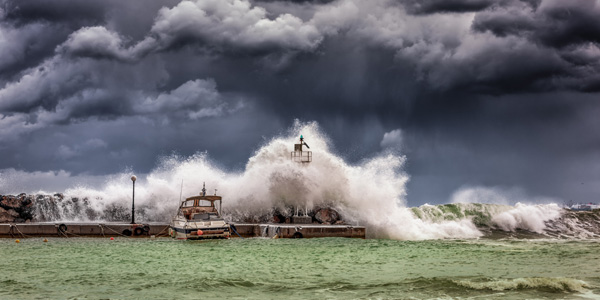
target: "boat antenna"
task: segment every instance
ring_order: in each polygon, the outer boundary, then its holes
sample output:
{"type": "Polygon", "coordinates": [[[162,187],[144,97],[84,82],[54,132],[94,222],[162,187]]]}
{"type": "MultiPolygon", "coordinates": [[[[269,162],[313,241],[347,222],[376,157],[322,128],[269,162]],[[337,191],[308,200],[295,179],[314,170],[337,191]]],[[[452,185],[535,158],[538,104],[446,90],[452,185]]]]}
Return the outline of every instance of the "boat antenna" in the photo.
{"type": "Polygon", "coordinates": [[[205,182],[203,182],[202,196],[206,196],[205,182]]]}

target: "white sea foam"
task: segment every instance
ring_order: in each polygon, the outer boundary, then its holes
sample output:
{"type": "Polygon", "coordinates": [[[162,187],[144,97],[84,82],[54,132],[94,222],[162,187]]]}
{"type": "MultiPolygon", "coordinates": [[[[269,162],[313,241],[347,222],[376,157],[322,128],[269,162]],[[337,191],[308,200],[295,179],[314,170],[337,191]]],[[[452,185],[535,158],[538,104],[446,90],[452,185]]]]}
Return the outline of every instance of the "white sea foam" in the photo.
{"type": "Polygon", "coordinates": [[[559,277],[555,278],[541,277],[533,277],[530,278],[500,279],[480,282],[465,280],[453,281],[459,285],[470,289],[481,290],[506,291],[507,290],[539,290],[537,289],[561,292],[584,292],[589,285],[583,281],[571,278],[565,278],[559,277]]]}
{"type": "Polygon", "coordinates": [[[554,204],[532,205],[528,205],[517,203],[514,208],[496,215],[492,217],[492,222],[504,231],[513,231],[518,228],[539,233],[543,233],[546,228],[546,222],[552,220],[556,219],[561,216],[562,210],[558,205],[554,204]]]}

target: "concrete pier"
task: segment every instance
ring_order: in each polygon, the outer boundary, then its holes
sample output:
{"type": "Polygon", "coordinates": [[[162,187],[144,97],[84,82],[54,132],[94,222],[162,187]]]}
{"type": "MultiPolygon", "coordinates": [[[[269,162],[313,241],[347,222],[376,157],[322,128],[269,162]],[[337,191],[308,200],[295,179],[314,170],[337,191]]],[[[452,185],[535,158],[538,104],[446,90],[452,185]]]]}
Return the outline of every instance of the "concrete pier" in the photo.
{"type": "MultiPolygon", "coordinates": [[[[307,238],[330,237],[366,238],[366,228],[362,226],[340,225],[305,224],[233,224],[238,233],[243,237],[273,237],[277,236],[279,238],[307,238]]],[[[231,236],[236,236],[234,232],[231,236]]]]}
{"type": "MultiPolygon", "coordinates": [[[[169,224],[163,223],[132,224],[122,223],[16,223],[14,224],[0,224],[0,238],[54,237],[108,237],[129,236],[133,237],[168,236],[168,230],[169,224]]],[[[366,238],[366,228],[361,226],[341,225],[301,224],[268,224],[234,223],[233,225],[239,235],[245,238],[254,237],[303,238],[333,237],[366,238]]],[[[236,238],[239,236],[232,231],[231,237],[236,238]]]]}
{"type": "Polygon", "coordinates": [[[95,237],[113,237],[122,236],[147,237],[153,235],[158,236],[163,235],[168,236],[168,224],[159,223],[139,224],[115,223],[16,223],[14,224],[0,224],[0,237],[95,237]]]}

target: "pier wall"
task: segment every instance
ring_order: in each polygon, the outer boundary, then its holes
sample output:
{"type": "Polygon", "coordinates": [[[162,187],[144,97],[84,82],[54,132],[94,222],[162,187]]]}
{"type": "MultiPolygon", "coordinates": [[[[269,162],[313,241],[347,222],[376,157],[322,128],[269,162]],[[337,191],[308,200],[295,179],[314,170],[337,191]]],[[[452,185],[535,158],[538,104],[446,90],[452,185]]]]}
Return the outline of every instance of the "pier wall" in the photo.
{"type": "Polygon", "coordinates": [[[0,224],[0,237],[70,237],[101,237],[134,236],[147,237],[153,235],[162,235],[166,236],[168,233],[168,224],[139,224],[134,225],[125,223],[18,223],[16,224],[0,224]],[[136,228],[139,228],[136,233],[136,228]]]}
{"type": "MultiPolygon", "coordinates": [[[[107,237],[130,236],[134,237],[167,236],[169,224],[164,223],[144,224],[110,223],[19,223],[15,224],[0,224],[0,238],[54,237],[107,237]]],[[[293,224],[244,224],[234,224],[237,233],[242,237],[247,238],[256,237],[299,238],[336,237],[361,238],[366,238],[366,228],[361,226],[339,225],[293,224]]],[[[232,232],[232,238],[238,238],[237,234],[232,232]]]]}

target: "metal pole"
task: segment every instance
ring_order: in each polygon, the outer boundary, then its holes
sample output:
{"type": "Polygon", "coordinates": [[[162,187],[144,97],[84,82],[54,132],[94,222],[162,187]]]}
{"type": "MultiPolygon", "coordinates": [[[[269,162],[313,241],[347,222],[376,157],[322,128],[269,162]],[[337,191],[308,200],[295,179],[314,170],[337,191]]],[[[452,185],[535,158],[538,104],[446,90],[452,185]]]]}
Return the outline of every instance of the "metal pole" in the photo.
{"type": "Polygon", "coordinates": [[[132,204],[132,219],[131,224],[135,224],[135,206],[134,202],[135,200],[135,181],[133,181],[133,187],[132,204]]]}
{"type": "Polygon", "coordinates": [[[135,182],[137,178],[134,174],[131,178],[131,179],[133,183],[132,203],[132,215],[131,224],[135,224],[135,207],[134,203],[135,199],[135,182]]]}

